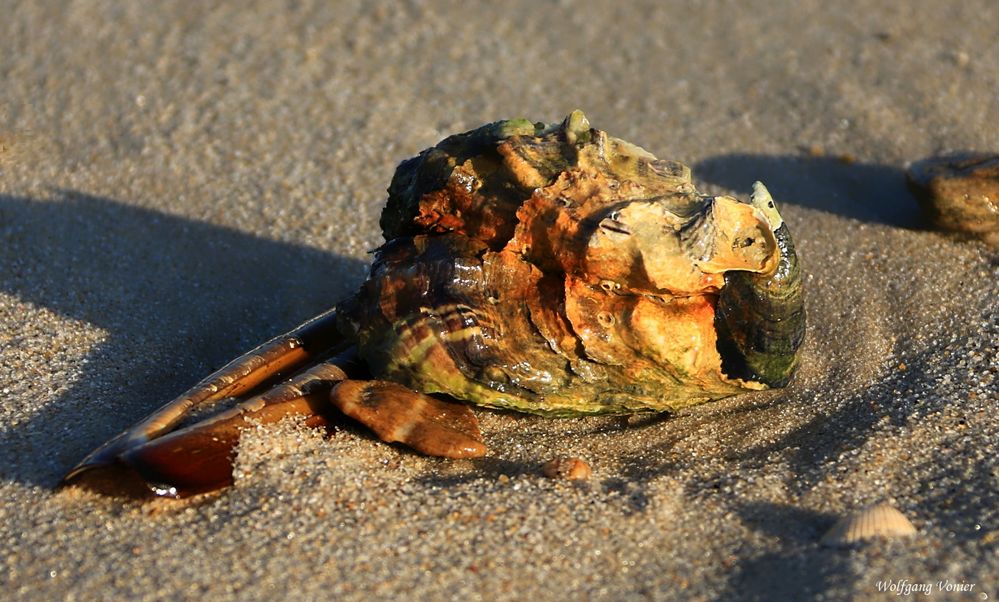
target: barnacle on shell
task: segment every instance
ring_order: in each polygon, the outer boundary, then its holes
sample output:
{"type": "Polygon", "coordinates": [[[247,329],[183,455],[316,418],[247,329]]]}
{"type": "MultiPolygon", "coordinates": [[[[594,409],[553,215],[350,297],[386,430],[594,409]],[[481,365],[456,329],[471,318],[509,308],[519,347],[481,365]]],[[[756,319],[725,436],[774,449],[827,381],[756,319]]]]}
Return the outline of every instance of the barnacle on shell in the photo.
{"type": "MultiPolygon", "coordinates": [[[[749,390],[785,385],[794,370],[804,330],[800,272],[790,234],[766,188],[757,182],[749,202],[697,192],[686,165],[659,159],[639,147],[594,129],[578,110],[556,125],[517,120],[497,122],[447,139],[398,166],[380,223],[386,240],[358,292],[334,308],[236,358],[84,458],[62,483],[143,484],[158,495],[184,496],[231,485],[233,449],[246,426],[298,415],[306,425],[325,426],[333,408],[365,425],[384,441],[399,442],[425,454],[456,458],[478,457],[488,453],[475,417],[466,405],[433,395],[439,393],[475,404],[557,416],[671,410],[749,390]],[[235,397],[240,403],[207,419],[184,425],[191,412],[235,397]]],[[[549,464],[546,472],[574,479],[589,476],[589,466],[577,457],[549,464]]]]}
{"type": "Polygon", "coordinates": [[[361,291],[342,308],[356,328],[361,355],[376,375],[427,393],[443,393],[484,405],[555,415],[673,409],[745,391],[786,384],[795,367],[804,328],[799,269],[790,236],[766,188],[758,183],[750,202],[697,192],[689,168],[676,161],[661,160],[641,148],[592,128],[583,113],[575,110],[559,125],[516,120],[496,122],[446,139],[398,166],[380,222],[386,240],[361,291]]]}

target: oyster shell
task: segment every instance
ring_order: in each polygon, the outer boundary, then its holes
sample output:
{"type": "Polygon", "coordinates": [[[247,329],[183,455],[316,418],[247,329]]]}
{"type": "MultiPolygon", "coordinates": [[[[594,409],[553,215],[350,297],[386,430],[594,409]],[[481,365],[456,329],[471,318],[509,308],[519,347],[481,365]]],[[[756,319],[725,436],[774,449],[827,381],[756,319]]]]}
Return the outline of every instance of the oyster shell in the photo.
{"type": "Polygon", "coordinates": [[[757,184],[750,202],[698,193],[684,164],[659,159],[643,149],[593,128],[578,110],[556,125],[517,120],[497,122],[447,139],[398,166],[380,222],[387,242],[378,252],[369,277],[357,295],[338,309],[357,339],[360,355],[375,375],[425,393],[443,393],[481,405],[552,415],[670,410],[754,389],[785,385],[795,367],[805,325],[799,271],[791,237],[764,185],[757,184]]]}
{"type": "MultiPolygon", "coordinates": [[[[436,392],[475,404],[557,416],[671,410],[745,391],[785,385],[796,367],[805,324],[797,259],[789,232],[764,185],[757,183],[749,203],[696,191],[686,165],[658,159],[641,148],[596,130],[579,111],[552,125],[519,120],[497,122],[447,139],[398,166],[381,220],[385,240],[359,292],[332,309],[236,358],[86,457],[64,477],[63,483],[108,484],[137,479],[160,495],[183,496],[231,485],[233,448],[245,426],[297,415],[313,426],[325,425],[333,407],[367,426],[383,440],[402,443],[422,453],[453,458],[477,457],[487,453],[475,416],[467,406],[433,396],[436,392]],[[190,413],[234,397],[241,403],[193,424],[182,424],[190,413]]],[[[549,471],[575,479],[588,473],[585,461],[571,459],[549,466],[549,471]]]]}

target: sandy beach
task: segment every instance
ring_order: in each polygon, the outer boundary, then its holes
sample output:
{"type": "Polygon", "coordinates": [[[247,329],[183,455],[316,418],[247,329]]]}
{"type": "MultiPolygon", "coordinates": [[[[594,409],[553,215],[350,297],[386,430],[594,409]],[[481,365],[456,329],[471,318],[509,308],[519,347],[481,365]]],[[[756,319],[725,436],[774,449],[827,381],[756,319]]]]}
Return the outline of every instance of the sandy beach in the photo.
{"type": "Polygon", "coordinates": [[[981,242],[956,239],[928,228],[904,182],[907,163],[956,149],[999,152],[999,4],[992,2],[579,2],[258,2],[241,3],[1,2],[0,34],[0,598],[22,600],[93,599],[896,600],[903,588],[932,600],[995,600],[999,586],[999,254],[981,242]],[[244,432],[232,489],[187,501],[130,502],[75,488],[54,490],[62,475],[88,452],[233,357],[336,303],[363,280],[371,250],[382,242],[377,220],[396,164],[451,134],[509,116],[556,122],[578,107],[599,129],[691,166],[699,188],[747,197],[754,179],[767,183],[795,237],[805,276],[808,329],[799,371],[789,388],[736,397],[663,417],[551,419],[477,410],[490,454],[481,460],[434,460],[377,441],[360,427],[344,426],[329,438],[291,422],[244,432]],[[842,550],[818,542],[839,516],[883,500],[908,516],[919,533],[842,550]],[[547,479],[540,466],[560,454],[586,458],[594,476],[579,483],[547,479]]]}

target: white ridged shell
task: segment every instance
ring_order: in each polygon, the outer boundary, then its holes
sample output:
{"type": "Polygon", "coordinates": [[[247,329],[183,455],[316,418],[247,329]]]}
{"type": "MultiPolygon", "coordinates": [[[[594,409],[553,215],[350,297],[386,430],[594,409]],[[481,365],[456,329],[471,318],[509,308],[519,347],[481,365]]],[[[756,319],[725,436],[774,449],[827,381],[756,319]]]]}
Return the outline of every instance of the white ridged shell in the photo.
{"type": "Polygon", "coordinates": [[[889,538],[914,535],[916,530],[910,521],[898,510],[886,503],[879,503],[846,516],[837,522],[820,540],[823,545],[834,547],[847,546],[866,540],[879,537],[889,538]]]}

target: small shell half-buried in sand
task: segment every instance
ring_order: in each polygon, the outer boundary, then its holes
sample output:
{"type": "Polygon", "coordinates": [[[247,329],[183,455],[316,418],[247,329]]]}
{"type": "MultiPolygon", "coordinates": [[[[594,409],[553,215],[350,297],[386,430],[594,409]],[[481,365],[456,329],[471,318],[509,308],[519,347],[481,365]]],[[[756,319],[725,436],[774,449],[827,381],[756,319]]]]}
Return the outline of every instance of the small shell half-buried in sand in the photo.
{"type": "Polygon", "coordinates": [[[592,470],[587,462],[581,458],[564,456],[555,458],[545,463],[542,468],[542,472],[546,477],[554,479],[575,480],[584,480],[589,479],[592,475],[592,470]]]}
{"type": "Polygon", "coordinates": [[[962,153],[928,158],[914,163],[908,171],[909,186],[916,195],[927,217],[936,227],[950,231],[968,234],[978,237],[994,248],[999,248],[999,153],[962,153]]]}
{"type": "Polygon", "coordinates": [[[916,530],[910,521],[899,511],[887,503],[880,503],[865,508],[844,517],[835,524],[820,540],[823,545],[831,547],[846,547],[867,540],[877,538],[890,538],[915,535],[916,530]]]}

